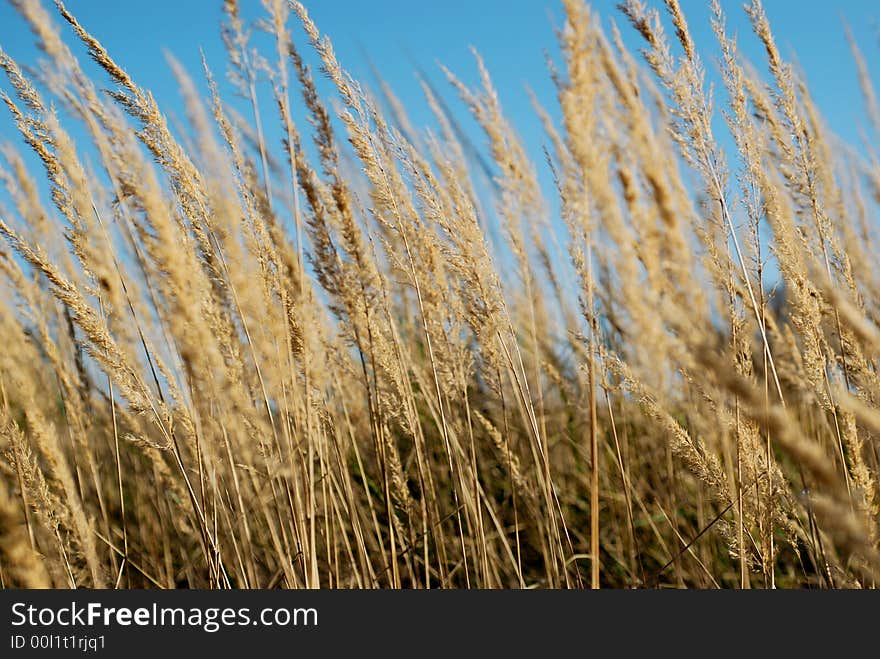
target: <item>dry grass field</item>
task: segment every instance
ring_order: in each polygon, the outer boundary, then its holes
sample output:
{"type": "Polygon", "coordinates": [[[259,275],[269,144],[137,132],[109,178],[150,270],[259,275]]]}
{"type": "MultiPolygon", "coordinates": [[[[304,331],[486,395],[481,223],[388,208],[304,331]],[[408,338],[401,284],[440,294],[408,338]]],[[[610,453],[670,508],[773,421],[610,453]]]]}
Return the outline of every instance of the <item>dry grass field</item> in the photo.
{"type": "Polygon", "coordinates": [[[182,131],[62,3],[12,0],[31,27],[47,64],[36,70],[0,51],[3,122],[14,122],[21,139],[0,149],[0,180],[10,201],[0,209],[0,576],[3,587],[180,588],[871,588],[879,575],[880,281],[876,220],[880,195],[880,108],[861,54],[845,64],[859,71],[874,138],[848,149],[829,132],[798,69],[783,57],[759,0],[744,7],[766,59],[746,62],[725,23],[725,12],[744,11],[739,3],[712,3],[716,51],[697,53],[678,0],[631,0],[601,9],[642,39],[637,53],[582,0],[565,0],[553,97],[534,100],[546,131],[546,161],[529,156],[478,57],[479,87],[444,73],[483,131],[494,182],[486,195],[458,126],[430,85],[424,91],[437,120],[433,132],[414,130],[390,89],[378,97],[349,76],[328,39],[298,1],[262,0],[260,25],[247,25],[235,0],[226,0],[222,28],[229,59],[192,72],[171,64],[187,108],[182,131]],[[251,115],[232,110],[215,82],[228,70],[251,115]],[[273,47],[258,55],[251,47],[252,27],[273,47]],[[549,166],[556,189],[539,184],[537,171],[549,166]],[[284,140],[266,139],[269,120],[279,122],[284,140]],[[706,68],[717,67],[722,85],[708,85],[706,68]],[[92,57],[76,59],[73,42],[92,57]]]}

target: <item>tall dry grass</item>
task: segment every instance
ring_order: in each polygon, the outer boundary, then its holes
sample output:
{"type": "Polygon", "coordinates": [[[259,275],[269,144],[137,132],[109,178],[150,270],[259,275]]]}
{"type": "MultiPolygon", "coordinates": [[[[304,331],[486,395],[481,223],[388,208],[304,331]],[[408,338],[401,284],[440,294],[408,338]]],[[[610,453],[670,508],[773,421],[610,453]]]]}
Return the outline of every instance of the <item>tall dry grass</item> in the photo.
{"type": "MultiPolygon", "coordinates": [[[[537,99],[559,204],[553,204],[481,61],[475,89],[445,73],[485,134],[489,163],[478,161],[435,87],[424,83],[436,130],[417,132],[387,85],[375,97],[350,76],[301,3],[262,0],[263,20],[248,26],[234,0],[224,2],[223,35],[232,82],[245,106],[226,103],[209,62],[203,63],[208,97],[180,65],[171,64],[186,104],[186,130],[173,130],[154,99],[58,0],[52,14],[37,0],[14,0],[47,60],[35,73],[0,51],[5,104],[22,140],[2,147],[0,178],[12,204],[0,210],[0,579],[5,587],[335,587],[873,587],[880,570],[878,527],[880,297],[875,220],[880,197],[880,166],[872,145],[847,150],[827,131],[802,76],[781,54],[759,0],[745,6],[767,61],[745,62],[717,1],[712,2],[721,87],[713,94],[678,1],[626,0],[619,13],[644,40],[643,64],[582,0],[565,0],[555,99],[537,99]],[[306,60],[314,55],[336,92],[322,95],[306,60]],[[94,60],[81,63],[67,44],[73,37],[94,60]],[[267,53],[253,48],[253,28],[267,33],[267,53]],[[268,120],[279,122],[282,142],[266,139],[268,120]],[[483,169],[492,172],[491,195],[480,191],[483,169]],[[714,136],[721,115],[729,136],[714,136]]],[[[868,65],[852,43],[875,139],[880,119],[868,65]]]]}

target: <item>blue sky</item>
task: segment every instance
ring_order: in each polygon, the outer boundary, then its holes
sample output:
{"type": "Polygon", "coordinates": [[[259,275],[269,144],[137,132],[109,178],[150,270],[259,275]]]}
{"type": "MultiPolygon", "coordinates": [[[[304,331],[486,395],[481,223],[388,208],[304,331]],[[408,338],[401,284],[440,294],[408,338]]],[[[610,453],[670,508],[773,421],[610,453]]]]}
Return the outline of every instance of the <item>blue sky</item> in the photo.
{"type": "MultiPolygon", "coordinates": [[[[540,152],[545,140],[525,90],[526,84],[534,90],[545,105],[554,108],[554,94],[544,62],[545,52],[557,55],[554,27],[562,21],[561,3],[556,0],[312,0],[306,4],[320,29],[331,36],[341,63],[358,78],[371,81],[365,51],[411,112],[416,127],[431,123],[414,73],[417,66],[430,72],[437,86],[453,97],[435,64],[440,61],[470,83],[476,75],[468,47],[475,46],[485,59],[506,110],[538,164],[545,183],[549,178],[540,152]]],[[[98,0],[67,0],[67,6],[140,84],[152,90],[167,114],[182,115],[178,93],[163,53],[171,52],[196,76],[199,72],[199,47],[204,48],[218,78],[223,78],[224,53],[219,34],[222,0],[152,0],[145,2],[98,0]]],[[[843,20],[848,21],[869,62],[878,61],[880,4],[867,0],[808,1],[764,0],[783,55],[798,62],[806,74],[815,98],[830,127],[850,143],[858,141],[860,128],[866,124],[854,67],[844,35],[843,20]]],[[[37,57],[29,31],[6,0],[0,0],[0,45],[23,63],[34,63],[37,57]]],[[[694,37],[711,71],[715,52],[706,0],[681,0],[694,37]]],[[[763,54],[750,32],[739,0],[722,0],[731,29],[739,32],[742,50],[763,70],[763,54]]],[[[591,4],[605,19],[620,19],[615,0],[597,0],[591,4]]],[[[5,108],[0,108],[0,140],[18,140],[5,108]]],[[[259,0],[240,0],[248,15],[260,14],[259,0]]],[[[630,44],[640,44],[627,26],[621,26],[630,44]]],[[[466,122],[479,144],[483,143],[472,122],[466,122]]],[[[880,75],[880,63],[873,72],[876,81],[880,75]]],[[[303,44],[302,32],[293,32],[303,44]]],[[[266,96],[264,107],[272,108],[266,96]]],[[[464,110],[453,101],[454,109],[464,110]]]]}

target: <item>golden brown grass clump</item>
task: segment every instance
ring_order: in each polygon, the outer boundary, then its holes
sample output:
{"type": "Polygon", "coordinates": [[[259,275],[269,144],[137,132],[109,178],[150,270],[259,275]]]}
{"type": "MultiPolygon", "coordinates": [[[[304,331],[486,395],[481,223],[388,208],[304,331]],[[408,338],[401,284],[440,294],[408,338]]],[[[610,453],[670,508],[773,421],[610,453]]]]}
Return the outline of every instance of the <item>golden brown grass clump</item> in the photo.
{"type": "MultiPolygon", "coordinates": [[[[52,14],[37,0],[14,0],[46,57],[35,73],[0,51],[5,106],[23,141],[0,148],[0,179],[10,203],[0,211],[0,577],[3,586],[211,588],[388,587],[873,587],[880,573],[878,488],[880,423],[880,277],[874,224],[880,196],[879,154],[843,148],[824,126],[806,84],[779,52],[760,0],[745,7],[767,61],[755,66],[743,60],[717,0],[712,1],[721,89],[713,96],[678,0],[626,0],[618,9],[644,41],[643,66],[583,0],[565,0],[556,99],[537,99],[560,204],[551,204],[480,59],[477,89],[445,72],[485,134],[494,180],[487,194],[457,125],[431,85],[424,86],[438,129],[420,134],[386,86],[378,100],[349,76],[303,5],[293,0],[261,0],[270,53],[257,54],[236,0],[225,0],[223,30],[233,84],[251,116],[226,103],[206,61],[207,99],[180,65],[171,63],[186,103],[188,131],[171,130],[162,109],[58,0],[52,14]],[[335,93],[322,94],[306,61],[314,55],[335,93]],[[80,63],[65,41],[78,39],[95,62],[80,63]],[[282,142],[268,140],[267,117],[280,122],[282,142]],[[727,139],[714,136],[716,114],[726,120],[727,139]]],[[[853,46],[873,131],[880,130],[880,116],[867,65],[853,46]]]]}

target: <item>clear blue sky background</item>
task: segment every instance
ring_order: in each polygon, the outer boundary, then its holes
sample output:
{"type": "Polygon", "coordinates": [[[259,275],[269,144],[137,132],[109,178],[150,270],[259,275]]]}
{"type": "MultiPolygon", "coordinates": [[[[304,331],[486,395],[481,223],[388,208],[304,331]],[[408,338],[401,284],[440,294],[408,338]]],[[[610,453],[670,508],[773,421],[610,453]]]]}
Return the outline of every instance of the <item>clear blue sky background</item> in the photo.
{"type": "MultiPolygon", "coordinates": [[[[475,46],[485,58],[507,113],[521,133],[546,182],[549,178],[542,164],[541,147],[545,141],[524,89],[528,84],[552,110],[555,96],[545,66],[545,51],[557,56],[554,29],[563,19],[559,0],[311,0],[306,3],[320,29],[331,36],[341,63],[357,77],[370,82],[370,68],[363,55],[365,51],[410,110],[417,127],[431,123],[414,72],[417,65],[431,73],[437,86],[449,92],[435,64],[439,60],[468,82],[476,80],[469,46],[475,46]]],[[[224,53],[219,34],[222,0],[67,0],[67,6],[139,83],[152,90],[167,114],[182,115],[178,94],[163,53],[171,51],[195,76],[199,73],[199,47],[204,48],[218,78],[224,70],[224,53]]],[[[764,0],[782,53],[802,67],[829,126],[849,142],[857,142],[866,122],[853,62],[844,36],[843,21],[849,22],[869,62],[874,62],[874,81],[880,80],[880,38],[877,27],[880,5],[876,0],[764,0]]],[[[0,0],[0,45],[23,63],[34,63],[38,57],[24,23],[6,0],[0,0]]],[[[681,0],[710,74],[714,69],[713,55],[717,52],[710,28],[707,0],[681,0]]],[[[739,32],[742,50],[763,70],[763,53],[748,27],[741,0],[721,0],[731,29],[739,32]]],[[[597,0],[591,4],[604,18],[621,21],[614,0],[597,0]]],[[[19,141],[5,108],[0,108],[0,140],[19,141]]],[[[248,15],[261,14],[258,0],[240,0],[248,15]]],[[[629,44],[640,44],[627,26],[622,26],[629,44]]],[[[479,145],[483,143],[471,121],[467,123],[479,145]]],[[[294,33],[307,52],[301,30],[294,33]]]]}

